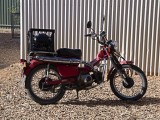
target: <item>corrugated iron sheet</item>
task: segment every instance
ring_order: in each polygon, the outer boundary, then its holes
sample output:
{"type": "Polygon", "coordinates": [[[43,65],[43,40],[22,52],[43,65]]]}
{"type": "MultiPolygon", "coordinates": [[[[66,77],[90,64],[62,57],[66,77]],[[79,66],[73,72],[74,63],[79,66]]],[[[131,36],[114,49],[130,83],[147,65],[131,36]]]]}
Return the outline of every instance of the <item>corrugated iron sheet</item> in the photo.
{"type": "Polygon", "coordinates": [[[0,27],[6,28],[4,27],[8,28],[6,27],[11,27],[11,13],[18,13],[21,11],[19,10],[20,8],[19,4],[20,6],[20,0],[0,0],[0,27]]]}
{"type": "Polygon", "coordinates": [[[97,42],[83,36],[85,33],[89,32],[86,28],[87,21],[91,19],[94,28],[96,32],[99,32],[101,28],[101,20],[103,15],[106,19],[104,29],[107,33],[108,39],[113,39],[118,41],[119,45],[119,49],[124,57],[129,60],[133,60],[135,64],[142,68],[148,75],[160,75],[160,17],[160,0],[21,0],[21,58],[26,58],[27,54],[27,40],[26,35],[29,28],[51,28],[56,30],[55,37],[55,48],[57,49],[62,47],[75,48],[79,48],[83,50],[83,59],[87,61],[93,59],[100,47],[97,42]]]}

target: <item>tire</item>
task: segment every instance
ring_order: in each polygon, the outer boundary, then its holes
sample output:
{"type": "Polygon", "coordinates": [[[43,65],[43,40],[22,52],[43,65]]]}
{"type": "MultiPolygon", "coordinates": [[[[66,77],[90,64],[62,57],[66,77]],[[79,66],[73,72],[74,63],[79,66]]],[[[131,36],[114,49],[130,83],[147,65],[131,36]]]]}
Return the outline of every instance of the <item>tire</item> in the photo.
{"type": "Polygon", "coordinates": [[[131,86],[126,86],[116,69],[112,72],[110,79],[110,83],[111,89],[116,96],[122,100],[129,100],[134,101],[138,100],[143,97],[143,96],[146,92],[147,88],[147,81],[146,77],[144,73],[141,69],[134,65],[122,65],[122,67],[125,71],[128,76],[129,80],[132,81],[130,85],[131,86]],[[138,87],[138,90],[136,91],[133,89],[138,87]],[[142,84],[138,86],[137,84],[140,83],[142,84]],[[120,89],[116,86],[120,86],[121,85],[120,89]],[[131,95],[127,95],[129,94],[131,93],[131,95]],[[120,77],[119,78],[119,79],[116,78],[120,77]]]}
{"type": "MultiPolygon", "coordinates": [[[[27,76],[26,82],[27,88],[27,92],[32,99],[36,102],[42,105],[53,104],[57,103],[64,95],[65,94],[65,90],[63,86],[64,85],[53,86],[55,85],[50,85],[47,89],[47,90],[42,91],[44,90],[40,89],[40,86],[42,86],[43,82],[40,81],[43,81],[43,78],[46,72],[47,65],[40,65],[38,66],[32,70],[28,77],[27,76]],[[56,91],[57,92],[50,90],[54,88],[54,90],[57,89],[58,86],[60,88],[56,91]],[[33,89],[37,88],[37,91],[36,91],[33,89]],[[51,95],[51,97],[49,97],[46,95],[51,95]],[[38,76],[37,78],[36,80],[36,76],[38,76]],[[42,97],[47,97],[45,98],[42,97]],[[55,92],[55,96],[54,94],[55,92]],[[35,82],[37,83],[34,83],[35,82]]],[[[60,77],[58,73],[57,73],[55,68],[54,67],[50,65],[49,79],[50,78],[52,80],[56,78],[56,80],[61,78],[60,77]],[[52,71],[52,75],[51,73],[52,71]],[[55,78],[52,78],[53,77],[55,78]]]]}

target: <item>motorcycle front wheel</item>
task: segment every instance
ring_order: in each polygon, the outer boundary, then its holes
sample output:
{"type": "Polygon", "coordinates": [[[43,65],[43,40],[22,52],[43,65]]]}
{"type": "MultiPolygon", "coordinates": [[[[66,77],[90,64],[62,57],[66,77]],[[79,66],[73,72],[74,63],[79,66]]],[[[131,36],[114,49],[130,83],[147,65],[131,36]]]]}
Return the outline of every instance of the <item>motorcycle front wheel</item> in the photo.
{"type": "Polygon", "coordinates": [[[117,70],[114,70],[110,78],[110,83],[111,89],[115,95],[119,98],[123,100],[130,100],[134,101],[138,100],[143,97],[143,96],[146,92],[147,88],[147,81],[146,77],[144,73],[141,69],[134,65],[122,65],[123,70],[124,70],[127,75],[126,82],[127,80],[127,84],[125,83],[123,79],[119,74],[117,70]]]}
{"type": "Polygon", "coordinates": [[[50,104],[54,104],[58,102],[64,95],[65,94],[65,90],[63,86],[64,85],[49,85],[46,83],[46,79],[52,81],[55,80],[59,80],[60,78],[60,77],[56,70],[53,66],[50,66],[48,71],[47,70],[47,65],[39,65],[31,71],[31,72],[27,78],[26,83],[27,87],[27,91],[30,97],[36,102],[42,105],[50,104]],[[46,77],[47,71],[48,73],[48,77],[46,78],[46,77]]]}

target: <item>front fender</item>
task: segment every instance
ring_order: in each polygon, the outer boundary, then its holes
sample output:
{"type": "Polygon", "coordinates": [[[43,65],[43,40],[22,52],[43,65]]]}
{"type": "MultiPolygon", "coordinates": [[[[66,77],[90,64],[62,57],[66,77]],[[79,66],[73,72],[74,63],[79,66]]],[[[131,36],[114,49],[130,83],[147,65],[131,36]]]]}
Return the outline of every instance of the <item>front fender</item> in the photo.
{"type": "Polygon", "coordinates": [[[133,64],[133,61],[129,61],[123,60],[124,61],[120,61],[121,66],[122,65],[127,64],[133,64]]]}
{"type": "MultiPolygon", "coordinates": [[[[133,63],[133,61],[127,61],[123,60],[125,61],[120,61],[120,64],[123,65],[132,65],[133,63]]],[[[113,66],[109,71],[107,77],[107,81],[111,80],[110,79],[110,77],[115,69],[113,66]]]]}

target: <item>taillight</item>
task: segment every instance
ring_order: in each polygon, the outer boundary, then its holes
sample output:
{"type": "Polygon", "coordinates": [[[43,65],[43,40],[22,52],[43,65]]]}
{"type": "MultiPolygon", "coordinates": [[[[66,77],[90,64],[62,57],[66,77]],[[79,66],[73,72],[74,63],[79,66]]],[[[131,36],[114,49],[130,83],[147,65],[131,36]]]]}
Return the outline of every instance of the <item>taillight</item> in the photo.
{"type": "Polygon", "coordinates": [[[25,64],[23,63],[28,62],[24,59],[20,59],[20,63],[25,64]]]}
{"type": "Polygon", "coordinates": [[[24,59],[20,59],[20,63],[24,65],[23,66],[25,69],[27,66],[27,61],[24,59]]]}

